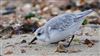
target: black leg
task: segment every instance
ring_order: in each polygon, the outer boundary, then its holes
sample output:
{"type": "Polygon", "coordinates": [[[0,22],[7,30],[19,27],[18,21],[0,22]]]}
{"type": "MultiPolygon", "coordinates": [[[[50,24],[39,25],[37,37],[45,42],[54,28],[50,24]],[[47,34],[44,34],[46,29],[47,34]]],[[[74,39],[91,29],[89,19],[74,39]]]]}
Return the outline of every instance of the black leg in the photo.
{"type": "Polygon", "coordinates": [[[65,47],[69,47],[71,43],[74,38],[74,35],[73,35],[70,41],[67,46],[65,44],[65,47]]]}
{"type": "Polygon", "coordinates": [[[31,44],[36,40],[37,40],[36,36],[29,44],[30,45],[31,44]]]}

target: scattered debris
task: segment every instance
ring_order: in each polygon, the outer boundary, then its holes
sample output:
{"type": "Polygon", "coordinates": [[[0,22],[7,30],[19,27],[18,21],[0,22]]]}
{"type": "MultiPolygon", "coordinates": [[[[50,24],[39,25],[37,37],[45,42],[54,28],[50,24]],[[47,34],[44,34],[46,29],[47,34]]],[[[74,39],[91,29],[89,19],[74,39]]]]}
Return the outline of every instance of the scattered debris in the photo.
{"type": "Polygon", "coordinates": [[[89,47],[92,47],[94,44],[94,42],[90,40],[86,39],[85,40],[83,44],[85,44],[89,47]]]}
{"type": "Polygon", "coordinates": [[[8,41],[7,44],[10,44],[8,41]]]}
{"type": "Polygon", "coordinates": [[[81,42],[79,38],[76,38],[73,40],[75,42],[73,43],[79,45],[81,42]]]}
{"type": "Polygon", "coordinates": [[[3,29],[2,30],[1,32],[0,30],[0,34],[2,37],[2,39],[7,39],[12,38],[13,33],[11,32],[13,32],[13,28],[9,26],[3,29]]]}
{"type": "Polygon", "coordinates": [[[86,19],[85,19],[82,24],[83,25],[84,25],[88,24],[88,20],[86,19]]]}
{"type": "Polygon", "coordinates": [[[91,47],[93,46],[93,44],[89,44],[86,46],[91,47]]]}
{"type": "Polygon", "coordinates": [[[1,39],[3,37],[1,36],[0,36],[1,39]]]}
{"type": "Polygon", "coordinates": [[[33,50],[38,51],[38,49],[36,48],[33,50]]]}
{"type": "Polygon", "coordinates": [[[26,50],[25,49],[21,49],[21,53],[26,53],[26,50]]]}
{"type": "Polygon", "coordinates": [[[24,32],[23,33],[35,32],[36,30],[39,26],[38,22],[34,22],[33,24],[31,19],[26,19],[28,20],[25,20],[24,24],[20,26],[21,27],[17,30],[24,32]]]}
{"type": "Polygon", "coordinates": [[[12,53],[14,52],[9,50],[5,52],[4,55],[9,55],[14,54],[12,53]]]}
{"type": "Polygon", "coordinates": [[[59,43],[55,52],[66,53],[66,52],[70,53],[74,53],[82,51],[81,50],[73,48],[66,48],[64,47],[64,43],[63,42],[59,42],[59,43]]]}
{"type": "Polygon", "coordinates": [[[27,41],[26,40],[22,40],[21,43],[26,43],[27,41]]]}
{"type": "Polygon", "coordinates": [[[97,40],[90,40],[95,43],[100,42],[97,40]]]}
{"type": "Polygon", "coordinates": [[[29,48],[32,48],[32,46],[29,46],[29,48]]]}
{"type": "Polygon", "coordinates": [[[94,20],[88,23],[93,24],[99,24],[100,26],[100,19],[95,19],[97,20],[94,20]]]}
{"type": "Polygon", "coordinates": [[[64,47],[64,43],[63,42],[59,42],[59,43],[55,52],[61,52],[59,53],[66,52],[67,52],[66,48],[64,47]]]}

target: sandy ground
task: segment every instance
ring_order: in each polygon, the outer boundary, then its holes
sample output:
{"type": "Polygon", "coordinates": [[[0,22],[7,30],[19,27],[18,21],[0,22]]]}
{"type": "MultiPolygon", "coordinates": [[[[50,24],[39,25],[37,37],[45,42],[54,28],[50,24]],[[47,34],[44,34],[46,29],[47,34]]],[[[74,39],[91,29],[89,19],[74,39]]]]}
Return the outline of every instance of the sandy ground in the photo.
{"type": "Polygon", "coordinates": [[[100,56],[100,28],[97,28],[95,32],[91,31],[94,30],[89,27],[86,27],[82,30],[85,30],[82,32],[87,32],[91,34],[87,35],[84,35],[84,34],[80,36],[75,36],[75,39],[78,38],[81,40],[79,41],[85,40],[87,38],[91,40],[96,40],[99,42],[95,43],[95,45],[91,47],[87,47],[87,46],[81,43],[82,44],[76,44],[74,40],[69,48],[73,48],[78,49],[81,51],[74,53],[61,53],[55,52],[57,45],[58,44],[51,44],[47,45],[42,43],[43,44],[36,44],[28,45],[28,44],[34,37],[34,35],[32,34],[26,34],[18,35],[14,35],[13,38],[3,39],[1,37],[0,42],[0,56],[100,56]],[[26,43],[21,43],[22,40],[26,40],[26,43]]]}

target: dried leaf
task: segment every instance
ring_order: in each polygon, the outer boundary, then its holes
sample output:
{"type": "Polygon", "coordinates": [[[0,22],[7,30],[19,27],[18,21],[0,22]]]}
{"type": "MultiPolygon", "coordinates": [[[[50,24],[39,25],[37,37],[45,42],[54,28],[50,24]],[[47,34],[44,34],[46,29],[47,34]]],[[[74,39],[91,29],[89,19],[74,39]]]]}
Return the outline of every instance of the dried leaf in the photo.
{"type": "Polygon", "coordinates": [[[93,44],[95,43],[90,40],[86,39],[85,38],[84,44],[91,44],[89,43],[93,44]]]}
{"type": "Polygon", "coordinates": [[[92,47],[94,44],[94,42],[90,40],[86,39],[83,44],[85,44],[89,47],[92,47]]]}

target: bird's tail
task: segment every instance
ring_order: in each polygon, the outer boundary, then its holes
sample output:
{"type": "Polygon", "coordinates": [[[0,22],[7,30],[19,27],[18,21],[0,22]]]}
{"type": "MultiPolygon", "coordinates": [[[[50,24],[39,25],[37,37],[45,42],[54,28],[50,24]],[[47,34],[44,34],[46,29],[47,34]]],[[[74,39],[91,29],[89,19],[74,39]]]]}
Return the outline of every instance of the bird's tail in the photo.
{"type": "Polygon", "coordinates": [[[82,18],[85,17],[89,14],[95,10],[89,9],[91,10],[87,10],[80,13],[76,14],[78,18],[82,18]]]}

